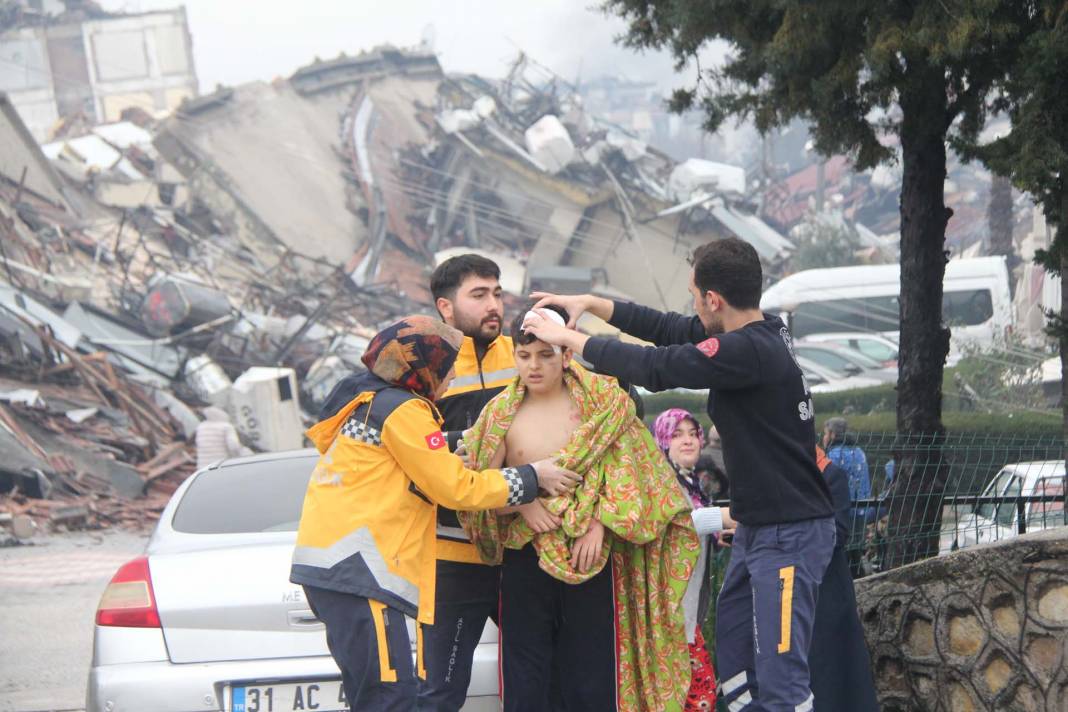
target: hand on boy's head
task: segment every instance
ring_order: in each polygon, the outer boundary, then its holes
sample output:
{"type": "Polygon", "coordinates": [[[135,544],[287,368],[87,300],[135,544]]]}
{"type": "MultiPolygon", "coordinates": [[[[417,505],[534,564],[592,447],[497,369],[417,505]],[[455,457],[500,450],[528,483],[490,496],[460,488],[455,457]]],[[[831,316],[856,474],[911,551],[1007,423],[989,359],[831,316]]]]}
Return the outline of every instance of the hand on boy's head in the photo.
{"type": "Polygon", "coordinates": [[[537,300],[533,309],[538,310],[550,305],[561,307],[568,312],[569,318],[566,326],[574,329],[580,316],[587,310],[586,295],[558,295],[540,291],[529,294],[531,298],[537,300]]]}
{"type": "Polygon", "coordinates": [[[533,335],[542,342],[555,346],[564,346],[571,330],[561,325],[549,318],[542,315],[542,310],[536,310],[535,315],[527,319],[523,325],[523,331],[533,335]]]}

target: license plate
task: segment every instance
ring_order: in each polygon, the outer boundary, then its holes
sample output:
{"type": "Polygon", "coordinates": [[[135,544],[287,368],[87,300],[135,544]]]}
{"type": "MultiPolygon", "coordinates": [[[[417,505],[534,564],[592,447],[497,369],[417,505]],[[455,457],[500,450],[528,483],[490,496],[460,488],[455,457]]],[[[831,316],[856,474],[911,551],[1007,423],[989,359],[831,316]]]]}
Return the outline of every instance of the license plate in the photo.
{"type": "Polygon", "coordinates": [[[254,684],[231,687],[230,712],[290,712],[296,710],[320,712],[348,712],[349,708],[340,680],[321,680],[308,682],[254,684]]]}

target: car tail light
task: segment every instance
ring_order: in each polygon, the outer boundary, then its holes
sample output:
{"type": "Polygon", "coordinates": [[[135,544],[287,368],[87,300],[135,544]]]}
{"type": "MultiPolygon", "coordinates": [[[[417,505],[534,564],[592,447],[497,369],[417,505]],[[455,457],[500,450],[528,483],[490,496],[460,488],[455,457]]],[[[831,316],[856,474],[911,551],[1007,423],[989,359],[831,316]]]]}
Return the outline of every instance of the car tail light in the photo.
{"type": "Polygon", "coordinates": [[[139,627],[161,627],[155,600],[147,558],[140,557],[123,565],[112,578],[102,596],[96,614],[96,624],[102,626],[139,627]]]}

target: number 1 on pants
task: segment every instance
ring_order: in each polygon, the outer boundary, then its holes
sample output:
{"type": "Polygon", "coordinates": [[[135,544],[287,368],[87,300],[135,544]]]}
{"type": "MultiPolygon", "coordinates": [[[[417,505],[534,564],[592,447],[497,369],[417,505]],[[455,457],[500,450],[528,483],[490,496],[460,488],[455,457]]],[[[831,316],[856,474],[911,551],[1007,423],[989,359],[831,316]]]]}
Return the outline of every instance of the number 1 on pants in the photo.
{"type": "Polygon", "coordinates": [[[791,631],[793,600],[793,593],[795,566],[788,566],[779,569],[780,597],[780,640],[776,651],[780,654],[791,652],[791,631]]]}

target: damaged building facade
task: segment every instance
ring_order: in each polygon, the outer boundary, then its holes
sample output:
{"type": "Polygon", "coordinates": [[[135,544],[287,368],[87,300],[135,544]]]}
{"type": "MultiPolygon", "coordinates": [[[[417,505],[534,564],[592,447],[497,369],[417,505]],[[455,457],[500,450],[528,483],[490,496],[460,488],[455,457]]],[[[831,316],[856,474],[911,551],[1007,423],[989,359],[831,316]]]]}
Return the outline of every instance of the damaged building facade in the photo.
{"type": "Polygon", "coordinates": [[[90,123],[117,122],[125,109],[134,108],[156,115],[165,114],[198,92],[192,52],[192,43],[184,7],[166,11],[119,15],[105,12],[91,2],[7,0],[0,2],[0,89],[14,103],[33,137],[44,142],[61,121],[84,116],[90,123]]]}

